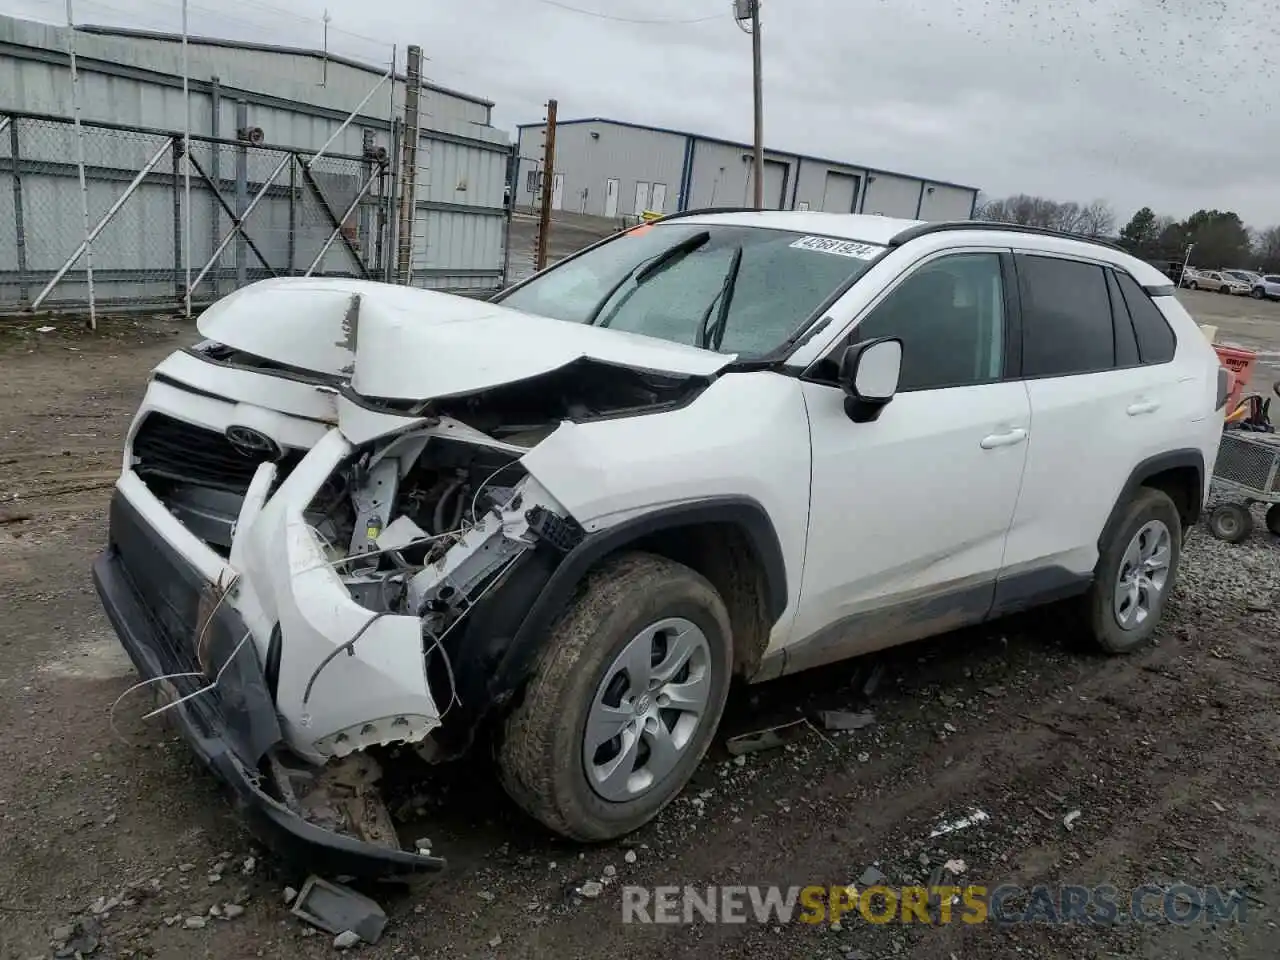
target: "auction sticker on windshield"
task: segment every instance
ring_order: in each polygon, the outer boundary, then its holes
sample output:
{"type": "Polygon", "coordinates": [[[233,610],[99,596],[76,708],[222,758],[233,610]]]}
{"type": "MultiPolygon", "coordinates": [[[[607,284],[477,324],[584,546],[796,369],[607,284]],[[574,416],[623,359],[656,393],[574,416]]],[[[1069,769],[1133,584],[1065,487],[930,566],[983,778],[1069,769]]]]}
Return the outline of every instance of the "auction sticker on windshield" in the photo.
{"type": "Polygon", "coordinates": [[[807,236],[792,242],[791,247],[844,256],[864,260],[874,260],[885,248],[855,241],[818,236],[807,236]]]}

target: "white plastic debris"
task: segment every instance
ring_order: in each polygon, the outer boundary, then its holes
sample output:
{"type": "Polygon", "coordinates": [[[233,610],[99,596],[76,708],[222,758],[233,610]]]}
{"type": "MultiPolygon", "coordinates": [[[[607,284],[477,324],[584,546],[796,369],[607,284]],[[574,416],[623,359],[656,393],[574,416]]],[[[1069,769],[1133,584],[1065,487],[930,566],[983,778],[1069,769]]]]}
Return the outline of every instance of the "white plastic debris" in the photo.
{"type": "Polygon", "coordinates": [[[966,862],[962,859],[957,858],[946,861],[943,869],[954,875],[958,876],[963,874],[967,868],[966,862]]]}
{"type": "Polygon", "coordinates": [[[1064,818],[1063,821],[1064,827],[1068,830],[1072,830],[1074,822],[1081,817],[1082,813],[1079,809],[1070,811],[1064,818]]]}
{"type": "Polygon", "coordinates": [[[989,815],[979,809],[975,809],[967,816],[951,822],[945,822],[941,824],[930,833],[930,838],[934,838],[955,832],[989,820],[989,815]]]}
{"type": "Polygon", "coordinates": [[[36,332],[40,333],[44,333],[53,332],[56,328],[51,325],[47,325],[36,328],[36,332]]]}

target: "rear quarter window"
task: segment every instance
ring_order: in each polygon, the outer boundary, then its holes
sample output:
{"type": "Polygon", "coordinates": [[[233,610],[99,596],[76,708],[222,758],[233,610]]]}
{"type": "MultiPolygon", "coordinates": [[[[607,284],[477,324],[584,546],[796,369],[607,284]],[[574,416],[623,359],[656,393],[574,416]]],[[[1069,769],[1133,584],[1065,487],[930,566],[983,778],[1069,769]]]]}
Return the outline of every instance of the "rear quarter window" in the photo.
{"type": "Polygon", "coordinates": [[[1160,310],[1142,288],[1127,274],[1117,273],[1116,277],[1130,315],[1138,344],[1138,351],[1143,364],[1155,364],[1168,362],[1173,359],[1176,346],[1176,337],[1160,310]]]}

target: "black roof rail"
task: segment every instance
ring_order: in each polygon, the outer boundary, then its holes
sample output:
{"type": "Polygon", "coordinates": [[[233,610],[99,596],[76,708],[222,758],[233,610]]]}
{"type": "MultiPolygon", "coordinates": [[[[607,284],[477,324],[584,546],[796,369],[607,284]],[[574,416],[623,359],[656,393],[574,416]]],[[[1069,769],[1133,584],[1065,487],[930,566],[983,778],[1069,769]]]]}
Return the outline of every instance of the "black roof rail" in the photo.
{"type": "Polygon", "coordinates": [[[959,220],[927,223],[908,228],[895,235],[889,242],[889,247],[896,247],[929,234],[961,230],[967,230],[1016,233],[1063,238],[1106,247],[1124,253],[1130,252],[1118,244],[1104,239],[1074,234],[1042,227],[995,221],[959,220]]]}
{"type": "Polygon", "coordinates": [[[777,212],[768,210],[758,210],[753,207],[739,207],[701,208],[683,210],[663,215],[651,222],[656,222],[706,214],[719,214],[777,212]]]}

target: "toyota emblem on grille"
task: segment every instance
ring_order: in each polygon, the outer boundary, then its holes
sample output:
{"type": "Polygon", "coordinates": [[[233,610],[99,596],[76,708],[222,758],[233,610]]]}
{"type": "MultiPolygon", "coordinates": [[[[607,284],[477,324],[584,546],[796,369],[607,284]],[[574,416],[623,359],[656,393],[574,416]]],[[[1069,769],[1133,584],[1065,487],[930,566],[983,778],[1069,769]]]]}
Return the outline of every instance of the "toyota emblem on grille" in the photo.
{"type": "Polygon", "coordinates": [[[233,425],[226,428],[225,433],[226,438],[237,451],[247,457],[262,458],[272,461],[278,461],[284,452],[276,441],[262,432],[251,427],[240,425],[233,425]]]}

